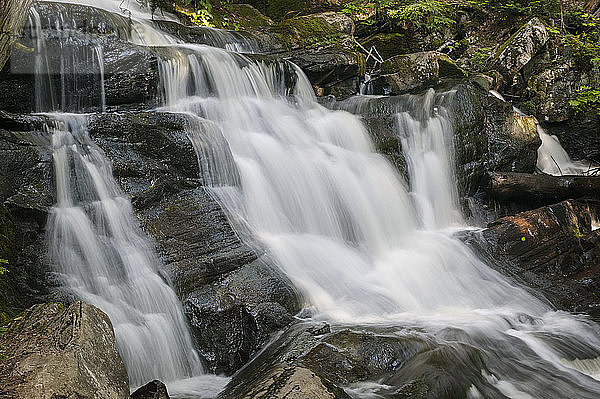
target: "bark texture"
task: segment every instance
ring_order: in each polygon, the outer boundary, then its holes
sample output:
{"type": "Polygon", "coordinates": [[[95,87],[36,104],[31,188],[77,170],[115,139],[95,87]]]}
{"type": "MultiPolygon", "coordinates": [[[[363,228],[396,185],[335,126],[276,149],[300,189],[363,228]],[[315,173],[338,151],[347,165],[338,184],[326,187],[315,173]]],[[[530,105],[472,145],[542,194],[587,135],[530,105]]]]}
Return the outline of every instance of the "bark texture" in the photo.
{"type": "Polygon", "coordinates": [[[568,199],[586,199],[594,201],[600,199],[600,176],[554,176],[543,174],[536,175],[523,173],[490,173],[490,193],[494,198],[502,200],[517,200],[538,202],[553,202],[568,199]]]}
{"type": "Polygon", "coordinates": [[[2,69],[10,56],[11,48],[21,34],[25,22],[28,14],[28,11],[32,3],[32,0],[0,0],[0,70],[2,69]]]}

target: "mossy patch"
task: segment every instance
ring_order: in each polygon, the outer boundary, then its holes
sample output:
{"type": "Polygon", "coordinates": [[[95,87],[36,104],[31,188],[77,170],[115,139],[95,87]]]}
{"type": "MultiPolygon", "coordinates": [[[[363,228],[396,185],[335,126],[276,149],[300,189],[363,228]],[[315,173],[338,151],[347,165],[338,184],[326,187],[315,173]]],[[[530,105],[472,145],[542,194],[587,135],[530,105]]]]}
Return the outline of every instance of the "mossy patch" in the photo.
{"type": "Polygon", "coordinates": [[[247,30],[260,30],[265,29],[273,25],[273,21],[251,5],[247,4],[231,4],[230,6],[213,9],[213,23],[218,28],[224,29],[247,30]]]}
{"type": "Polygon", "coordinates": [[[279,20],[296,11],[304,10],[310,6],[310,0],[251,0],[247,2],[269,17],[275,20],[279,20]]]}
{"type": "Polygon", "coordinates": [[[272,30],[288,47],[302,47],[318,45],[339,43],[345,35],[337,30],[323,18],[318,16],[306,16],[293,18],[285,20],[273,27],[272,30]]]}
{"type": "Polygon", "coordinates": [[[374,46],[384,59],[388,59],[396,55],[410,53],[411,49],[407,38],[405,35],[398,33],[381,33],[372,36],[360,44],[362,44],[367,50],[374,46]]]}

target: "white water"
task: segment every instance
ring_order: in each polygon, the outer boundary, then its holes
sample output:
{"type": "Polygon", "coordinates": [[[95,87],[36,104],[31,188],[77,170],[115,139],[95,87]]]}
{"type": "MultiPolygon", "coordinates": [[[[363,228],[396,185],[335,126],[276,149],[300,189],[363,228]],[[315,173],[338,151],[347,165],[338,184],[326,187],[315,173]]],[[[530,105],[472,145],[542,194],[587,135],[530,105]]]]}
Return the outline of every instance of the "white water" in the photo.
{"type": "Polygon", "coordinates": [[[589,162],[573,161],[561,145],[557,137],[553,135],[548,134],[538,125],[537,130],[542,143],[538,150],[537,168],[541,171],[545,173],[557,176],[564,175],[579,175],[584,174],[597,166],[589,162]]]}
{"type": "Polygon", "coordinates": [[[112,176],[112,168],[102,151],[90,140],[87,132],[85,115],[61,114],[47,114],[55,121],[48,131],[52,134],[53,161],[56,184],[57,204],[51,211],[47,227],[51,258],[66,288],[78,298],[98,307],[108,314],[113,325],[120,353],[126,365],[132,389],[156,378],[168,382],[197,375],[203,371],[192,343],[178,298],[159,273],[161,265],[151,245],[140,231],[129,200],[118,187],[112,176]]]}
{"type": "Polygon", "coordinates": [[[401,140],[401,144],[408,166],[411,193],[414,197],[420,220],[426,229],[438,229],[462,224],[463,220],[458,207],[458,194],[454,176],[453,147],[454,133],[451,121],[443,107],[434,105],[434,91],[430,90],[423,100],[422,107],[424,114],[420,120],[413,118],[409,112],[399,112],[398,117],[398,133],[401,140]]]}
{"type": "Polygon", "coordinates": [[[559,397],[573,391],[580,397],[595,397],[600,385],[572,368],[581,363],[563,361],[588,355],[587,372],[600,352],[600,341],[596,327],[566,314],[552,312],[549,307],[481,262],[466,246],[437,229],[461,222],[450,165],[451,154],[448,119],[431,109],[418,121],[405,114],[399,114],[399,124],[410,168],[412,194],[384,157],[374,153],[373,145],[358,118],[346,112],[332,112],[317,105],[311,98],[281,97],[286,94],[308,92],[304,78],[299,76],[295,87],[282,90],[281,84],[272,84],[278,73],[265,64],[241,65],[237,55],[220,50],[186,46],[194,54],[176,57],[162,65],[169,109],[196,115],[195,130],[190,133],[202,161],[214,166],[202,169],[212,172],[213,189],[236,220],[243,220],[269,249],[287,275],[301,288],[320,318],[339,323],[409,326],[435,334],[450,326],[467,332],[471,344],[504,360],[491,361],[487,366],[498,374],[496,388],[510,396],[559,397]],[[527,370],[534,364],[545,369],[533,382],[527,370]],[[227,174],[237,167],[238,184],[227,187],[227,174]],[[194,80],[199,76],[210,80],[210,96],[202,81],[194,80]],[[202,160],[218,153],[221,159],[202,160]],[[553,340],[560,340],[562,347],[554,347],[553,340]],[[219,150],[207,151],[212,142],[219,150]],[[565,377],[573,383],[557,383],[565,377]],[[178,75],[178,71],[190,71],[185,75],[178,75]]]}
{"type": "MultiPolygon", "coordinates": [[[[204,46],[179,44],[176,56],[161,63],[161,79],[168,109],[188,113],[192,119],[190,137],[197,149],[205,178],[235,219],[242,219],[272,252],[281,267],[304,292],[320,317],[331,322],[409,328],[435,335],[451,327],[466,332],[466,343],[485,353],[491,383],[508,397],[565,397],[596,398],[599,384],[584,374],[596,375],[599,369],[596,358],[600,352],[598,327],[579,318],[555,311],[481,262],[469,249],[440,229],[460,222],[450,162],[452,157],[446,117],[427,108],[427,117],[398,116],[411,169],[410,194],[407,185],[384,158],[376,153],[366,131],[358,118],[344,111],[331,112],[314,103],[311,86],[298,70],[282,62],[254,62],[247,57],[204,46]]],[[[172,37],[153,32],[139,41],[147,44],[174,44],[172,37]]],[[[183,390],[190,390],[197,380],[186,380],[183,390]]],[[[113,252],[108,248],[103,248],[100,257],[113,252]]],[[[476,387],[468,392],[475,398],[478,393],[476,387]]]]}
{"type": "MultiPolygon", "coordinates": [[[[537,123],[537,131],[542,143],[538,149],[537,154],[537,162],[536,166],[538,170],[544,173],[557,176],[566,175],[582,175],[597,167],[589,162],[573,161],[564,149],[555,135],[550,135],[537,123]]],[[[489,93],[500,100],[505,101],[501,94],[494,90],[490,90],[489,93]]],[[[514,107],[515,112],[525,116],[523,112],[514,107]]]]}

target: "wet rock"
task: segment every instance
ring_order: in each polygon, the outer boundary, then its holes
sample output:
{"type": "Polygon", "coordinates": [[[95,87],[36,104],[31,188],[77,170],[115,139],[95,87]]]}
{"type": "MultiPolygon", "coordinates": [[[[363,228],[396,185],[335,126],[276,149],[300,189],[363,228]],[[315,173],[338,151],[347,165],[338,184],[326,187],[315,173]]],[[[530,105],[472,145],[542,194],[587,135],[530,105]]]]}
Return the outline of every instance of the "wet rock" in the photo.
{"type": "Polygon", "coordinates": [[[515,76],[543,47],[549,39],[549,35],[543,22],[537,18],[533,18],[522,27],[506,42],[498,49],[494,57],[493,65],[505,78],[509,86],[513,86],[515,76]]]}
{"type": "Polygon", "coordinates": [[[564,201],[556,204],[520,213],[514,216],[505,217],[493,222],[478,235],[472,237],[466,241],[473,246],[490,261],[489,263],[504,273],[543,294],[558,309],[577,312],[587,312],[597,319],[599,315],[600,303],[598,299],[600,276],[597,271],[600,266],[600,235],[599,230],[591,231],[590,212],[586,204],[573,201],[564,201]]]}
{"type": "Polygon", "coordinates": [[[96,113],[90,117],[89,128],[90,135],[112,161],[113,173],[125,190],[133,196],[134,205],[139,208],[161,200],[162,196],[198,184],[199,170],[197,156],[186,134],[187,118],[181,114],[157,112],[96,113]]]}
{"type": "Polygon", "coordinates": [[[200,288],[188,295],[184,302],[184,309],[192,325],[192,330],[197,340],[201,356],[208,362],[212,372],[231,374],[249,361],[259,348],[265,344],[272,333],[276,332],[294,321],[292,314],[297,313],[300,307],[298,294],[287,277],[262,258],[234,271],[220,280],[200,288]]]}
{"type": "Polygon", "coordinates": [[[373,80],[371,84],[372,88],[374,94],[394,94],[415,93],[440,84],[442,79],[466,77],[466,73],[457,66],[446,54],[430,51],[396,56],[385,61],[381,67],[381,71],[382,75],[373,80]]]}
{"type": "Polygon", "coordinates": [[[273,262],[263,257],[264,251],[257,243],[241,239],[212,193],[202,186],[197,156],[185,130],[189,120],[184,115],[158,112],[127,112],[95,115],[90,117],[90,135],[113,163],[113,173],[125,191],[132,195],[134,206],[146,231],[153,237],[163,258],[175,291],[182,301],[202,356],[210,370],[231,374],[245,363],[266,341],[271,334],[289,323],[299,308],[299,296],[288,279],[280,272],[272,267],[273,262]]]}
{"type": "Polygon", "coordinates": [[[110,398],[126,398],[129,394],[129,381],[123,362],[117,350],[113,329],[108,316],[95,307],[82,302],[77,302],[67,308],[58,303],[36,305],[9,324],[6,334],[0,336],[0,341],[5,359],[0,364],[0,374],[3,382],[1,392],[4,397],[25,398],[49,398],[68,397],[105,399],[110,398]]]}
{"type": "Polygon", "coordinates": [[[537,155],[537,150],[541,144],[541,140],[537,131],[535,118],[521,115],[513,111],[513,106],[492,96],[488,96],[486,103],[487,114],[486,123],[486,128],[488,139],[488,151],[489,155],[488,166],[488,171],[533,173],[536,169],[537,155]]]}
{"type": "Polygon", "coordinates": [[[458,179],[459,192],[465,196],[474,195],[485,183],[485,175],[488,165],[488,144],[489,140],[486,122],[487,115],[486,111],[487,91],[483,91],[473,84],[466,83],[457,85],[451,99],[446,106],[452,117],[453,121],[455,145],[456,172],[458,179]]]}
{"type": "Polygon", "coordinates": [[[164,198],[152,207],[144,211],[143,225],[156,240],[168,266],[172,271],[172,278],[177,294],[183,300],[205,284],[213,282],[225,274],[252,262],[257,259],[259,252],[241,241],[233,230],[220,206],[206,190],[200,187],[193,190],[185,190],[164,198]]]}
{"type": "Polygon", "coordinates": [[[139,388],[131,394],[130,399],[169,399],[167,388],[160,380],[154,380],[139,388]]]}
{"type": "Polygon", "coordinates": [[[318,397],[339,398],[355,397],[366,394],[363,387],[368,387],[367,392],[380,398],[465,398],[472,384],[480,391],[490,398],[505,398],[486,381],[480,372],[487,370],[480,352],[472,346],[455,342],[447,336],[438,342],[434,336],[414,331],[388,331],[384,328],[370,327],[373,331],[361,329],[343,329],[331,330],[328,325],[323,326],[310,322],[296,324],[287,329],[244,368],[238,372],[220,395],[218,399],[241,398],[258,398],[266,392],[272,393],[275,398],[284,398],[286,393],[320,392],[318,397]],[[286,389],[288,381],[297,379],[299,370],[301,376],[306,371],[313,378],[298,380],[295,390],[286,389]]]}
{"type": "Polygon", "coordinates": [[[0,319],[4,319],[13,315],[46,298],[48,294],[49,276],[49,266],[46,259],[45,226],[48,213],[54,202],[52,184],[51,155],[45,146],[48,139],[40,132],[43,121],[42,117],[34,116],[18,116],[0,112],[0,242],[0,258],[8,262],[0,265],[9,270],[0,277],[0,319]]]}
{"type": "Polygon", "coordinates": [[[397,122],[396,117],[392,116],[386,117],[366,117],[363,119],[373,141],[377,152],[385,156],[394,166],[399,173],[408,181],[408,171],[405,157],[402,151],[400,140],[396,132],[396,128],[397,122]]]}

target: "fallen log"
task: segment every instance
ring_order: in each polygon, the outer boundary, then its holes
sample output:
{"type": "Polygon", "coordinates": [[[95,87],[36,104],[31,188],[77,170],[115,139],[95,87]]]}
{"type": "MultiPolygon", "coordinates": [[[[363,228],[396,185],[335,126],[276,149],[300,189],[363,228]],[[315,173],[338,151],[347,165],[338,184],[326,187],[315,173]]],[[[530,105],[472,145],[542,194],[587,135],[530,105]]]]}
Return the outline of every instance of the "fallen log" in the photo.
{"type": "Polygon", "coordinates": [[[489,190],[490,197],[500,200],[527,201],[546,203],[550,203],[560,201],[567,199],[582,199],[594,201],[600,201],[600,176],[555,176],[544,174],[538,174],[536,175],[524,173],[504,172],[506,173],[493,172],[489,174],[490,179],[489,190]]]}

